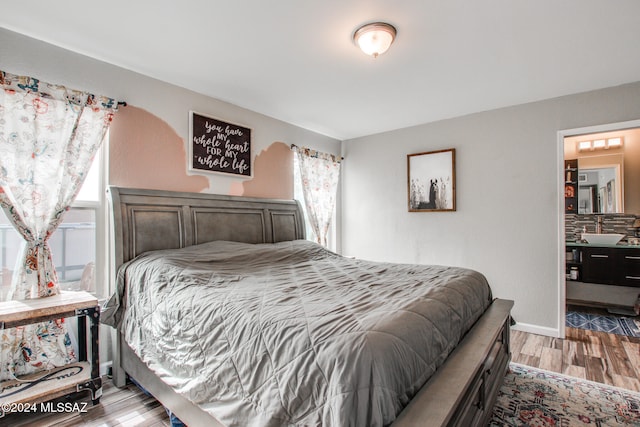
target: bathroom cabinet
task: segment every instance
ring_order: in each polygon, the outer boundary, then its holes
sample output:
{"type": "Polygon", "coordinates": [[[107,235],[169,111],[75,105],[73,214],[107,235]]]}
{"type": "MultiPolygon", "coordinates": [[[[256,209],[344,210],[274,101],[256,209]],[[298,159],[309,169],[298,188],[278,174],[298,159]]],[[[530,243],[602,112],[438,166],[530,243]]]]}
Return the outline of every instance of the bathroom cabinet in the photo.
{"type": "Polygon", "coordinates": [[[577,249],[578,259],[568,262],[568,266],[578,266],[580,270],[580,281],[588,283],[636,287],[640,288],[640,248],[636,247],[622,246],[600,246],[578,244],[567,247],[577,249]]]}
{"type": "Polygon", "coordinates": [[[627,286],[640,287],[640,249],[635,249],[627,251],[620,254],[622,259],[620,259],[622,280],[621,284],[627,286]]]}
{"type": "Polygon", "coordinates": [[[567,243],[567,261],[566,302],[570,304],[603,308],[616,313],[631,315],[640,315],[640,247],[636,246],[616,245],[597,245],[578,243],[567,243]],[[572,270],[574,274],[575,279],[570,279],[572,270]]]}
{"type": "Polygon", "coordinates": [[[600,247],[584,247],[582,250],[582,281],[590,283],[608,284],[615,285],[619,280],[619,274],[616,267],[618,263],[617,249],[600,247]]]}

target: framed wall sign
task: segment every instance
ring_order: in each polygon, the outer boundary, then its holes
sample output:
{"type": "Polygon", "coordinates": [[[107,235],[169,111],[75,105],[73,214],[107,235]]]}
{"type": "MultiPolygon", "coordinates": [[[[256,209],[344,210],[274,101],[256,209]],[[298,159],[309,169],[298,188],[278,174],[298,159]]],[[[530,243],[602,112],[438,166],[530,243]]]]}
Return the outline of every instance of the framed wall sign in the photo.
{"type": "Polygon", "coordinates": [[[191,111],[190,115],[189,170],[197,172],[208,172],[228,174],[245,177],[252,177],[251,133],[251,129],[237,124],[227,122],[191,111]]]}
{"type": "Polygon", "coordinates": [[[442,150],[412,154],[407,155],[408,183],[408,211],[413,212],[446,211],[456,211],[455,196],[455,149],[442,150]]]}

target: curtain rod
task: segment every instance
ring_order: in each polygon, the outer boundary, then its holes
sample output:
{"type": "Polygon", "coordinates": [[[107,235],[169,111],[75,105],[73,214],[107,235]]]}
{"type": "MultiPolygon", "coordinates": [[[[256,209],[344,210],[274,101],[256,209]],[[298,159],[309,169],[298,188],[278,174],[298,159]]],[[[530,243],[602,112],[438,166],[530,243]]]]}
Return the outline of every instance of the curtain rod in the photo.
{"type": "MultiPolygon", "coordinates": [[[[291,144],[290,147],[291,149],[298,148],[303,148],[301,147],[300,147],[294,144],[291,144]]],[[[334,155],[335,157],[341,159],[339,160],[344,160],[344,157],[340,156],[336,156],[334,155]]]]}

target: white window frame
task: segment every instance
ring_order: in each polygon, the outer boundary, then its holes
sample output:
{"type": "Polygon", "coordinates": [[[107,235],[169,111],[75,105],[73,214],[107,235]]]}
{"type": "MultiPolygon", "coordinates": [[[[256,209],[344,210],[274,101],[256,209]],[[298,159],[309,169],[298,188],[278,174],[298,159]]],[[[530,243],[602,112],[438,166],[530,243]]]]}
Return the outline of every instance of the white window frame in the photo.
{"type": "Polygon", "coordinates": [[[105,192],[106,178],[106,171],[108,171],[108,132],[93,161],[98,160],[97,166],[98,184],[98,200],[93,201],[81,200],[76,200],[71,204],[71,208],[88,209],[93,209],[95,212],[95,259],[94,263],[95,267],[94,277],[95,283],[95,291],[93,292],[99,299],[108,296],[110,289],[106,280],[107,252],[107,216],[105,192]]]}
{"type": "Polygon", "coordinates": [[[108,245],[109,239],[108,226],[109,228],[107,203],[106,198],[106,185],[108,181],[109,157],[109,135],[108,131],[99,150],[100,154],[99,183],[99,199],[97,203],[96,216],[96,230],[95,245],[96,243],[95,262],[95,295],[99,298],[105,298],[109,296],[111,291],[108,279],[109,246],[108,245]]]}

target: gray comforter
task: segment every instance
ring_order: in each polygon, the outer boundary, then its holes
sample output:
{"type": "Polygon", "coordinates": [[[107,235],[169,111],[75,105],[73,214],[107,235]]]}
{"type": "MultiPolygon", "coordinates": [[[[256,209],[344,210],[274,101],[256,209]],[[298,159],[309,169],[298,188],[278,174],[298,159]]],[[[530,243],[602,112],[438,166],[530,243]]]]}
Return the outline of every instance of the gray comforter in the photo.
{"type": "Polygon", "coordinates": [[[323,425],[328,426],[376,426],[389,425],[491,303],[491,293],[485,277],[478,272],[460,268],[367,262],[342,257],[306,240],[254,245],[219,241],[177,250],[149,252],[124,265],[119,274],[118,291],[108,303],[102,321],[120,328],[130,346],[161,379],[226,425],[249,426],[323,425]]]}

